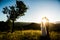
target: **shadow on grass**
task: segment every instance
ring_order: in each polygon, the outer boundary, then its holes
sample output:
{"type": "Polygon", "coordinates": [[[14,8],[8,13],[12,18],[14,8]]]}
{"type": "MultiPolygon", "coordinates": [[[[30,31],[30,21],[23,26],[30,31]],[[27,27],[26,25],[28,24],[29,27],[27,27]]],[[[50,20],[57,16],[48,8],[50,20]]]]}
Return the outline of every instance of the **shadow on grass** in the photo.
{"type": "Polygon", "coordinates": [[[40,36],[39,40],[51,40],[51,38],[50,37],[46,35],[47,36],[40,36]]]}

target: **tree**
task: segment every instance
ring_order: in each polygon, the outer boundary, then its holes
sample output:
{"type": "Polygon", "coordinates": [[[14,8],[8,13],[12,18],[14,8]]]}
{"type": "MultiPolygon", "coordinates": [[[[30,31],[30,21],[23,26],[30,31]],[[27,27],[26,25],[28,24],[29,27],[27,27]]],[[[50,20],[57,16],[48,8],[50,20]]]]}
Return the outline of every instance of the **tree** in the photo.
{"type": "Polygon", "coordinates": [[[7,16],[8,20],[6,21],[12,20],[13,24],[12,29],[12,33],[14,30],[13,31],[14,26],[14,22],[18,17],[19,19],[19,15],[20,17],[26,14],[23,13],[26,12],[27,8],[28,9],[24,3],[23,1],[16,1],[16,6],[9,6],[9,8],[7,7],[3,8],[3,13],[6,14],[7,14],[7,16]]]}

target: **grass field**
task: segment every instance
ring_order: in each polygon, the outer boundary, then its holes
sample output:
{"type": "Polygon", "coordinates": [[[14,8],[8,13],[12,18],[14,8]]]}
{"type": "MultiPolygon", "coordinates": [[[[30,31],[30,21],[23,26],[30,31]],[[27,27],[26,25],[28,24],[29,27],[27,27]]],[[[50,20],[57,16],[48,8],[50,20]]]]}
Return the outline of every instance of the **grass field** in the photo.
{"type": "MultiPolygon", "coordinates": [[[[4,32],[0,32],[0,40],[39,40],[39,39],[41,36],[41,31],[39,30],[23,30],[21,31],[16,31],[12,33],[10,32],[8,33],[4,32]]],[[[60,33],[56,32],[50,32],[50,36],[51,40],[60,40],[60,33]]]]}

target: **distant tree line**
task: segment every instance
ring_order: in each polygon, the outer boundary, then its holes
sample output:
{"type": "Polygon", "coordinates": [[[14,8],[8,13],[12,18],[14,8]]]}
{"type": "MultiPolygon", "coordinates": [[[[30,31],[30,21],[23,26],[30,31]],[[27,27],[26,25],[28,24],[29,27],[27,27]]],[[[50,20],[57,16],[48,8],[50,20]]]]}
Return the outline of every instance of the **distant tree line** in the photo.
{"type": "MultiPolygon", "coordinates": [[[[34,23],[28,23],[30,24],[26,23],[25,24],[23,23],[18,23],[16,22],[14,23],[15,25],[13,30],[41,30],[40,24],[34,23]],[[27,24],[27,25],[26,26],[26,24],[27,24]]],[[[9,32],[11,30],[8,24],[6,23],[8,22],[2,22],[4,21],[0,22],[0,31],[3,31],[1,32],[5,31],[9,32]]],[[[51,27],[50,25],[49,30],[51,31],[60,32],[60,23],[58,24],[51,24],[54,26],[51,27]]]]}

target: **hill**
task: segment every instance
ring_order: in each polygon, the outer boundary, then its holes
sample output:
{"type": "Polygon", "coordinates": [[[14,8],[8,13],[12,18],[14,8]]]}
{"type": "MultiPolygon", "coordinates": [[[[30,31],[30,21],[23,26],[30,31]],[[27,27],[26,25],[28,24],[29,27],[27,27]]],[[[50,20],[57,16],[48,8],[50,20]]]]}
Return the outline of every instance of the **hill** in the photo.
{"type": "MultiPolygon", "coordinates": [[[[36,30],[41,30],[40,24],[35,23],[23,22],[15,22],[14,25],[14,30],[31,30],[29,29],[36,30]]],[[[6,31],[11,30],[12,26],[9,26],[7,22],[2,22],[4,21],[0,22],[0,31],[6,31]]],[[[50,27],[49,25],[49,30],[52,31],[56,31],[60,32],[60,23],[55,23],[57,24],[51,23],[49,23],[50,27]]]]}
{"type": "Polygon", "coordinates": [[[40,30],[40,25],[36,23],[15,23],[15,28],[13,29],[22,30],[30,30],[28,29],[36,30],[40,30]]]}

